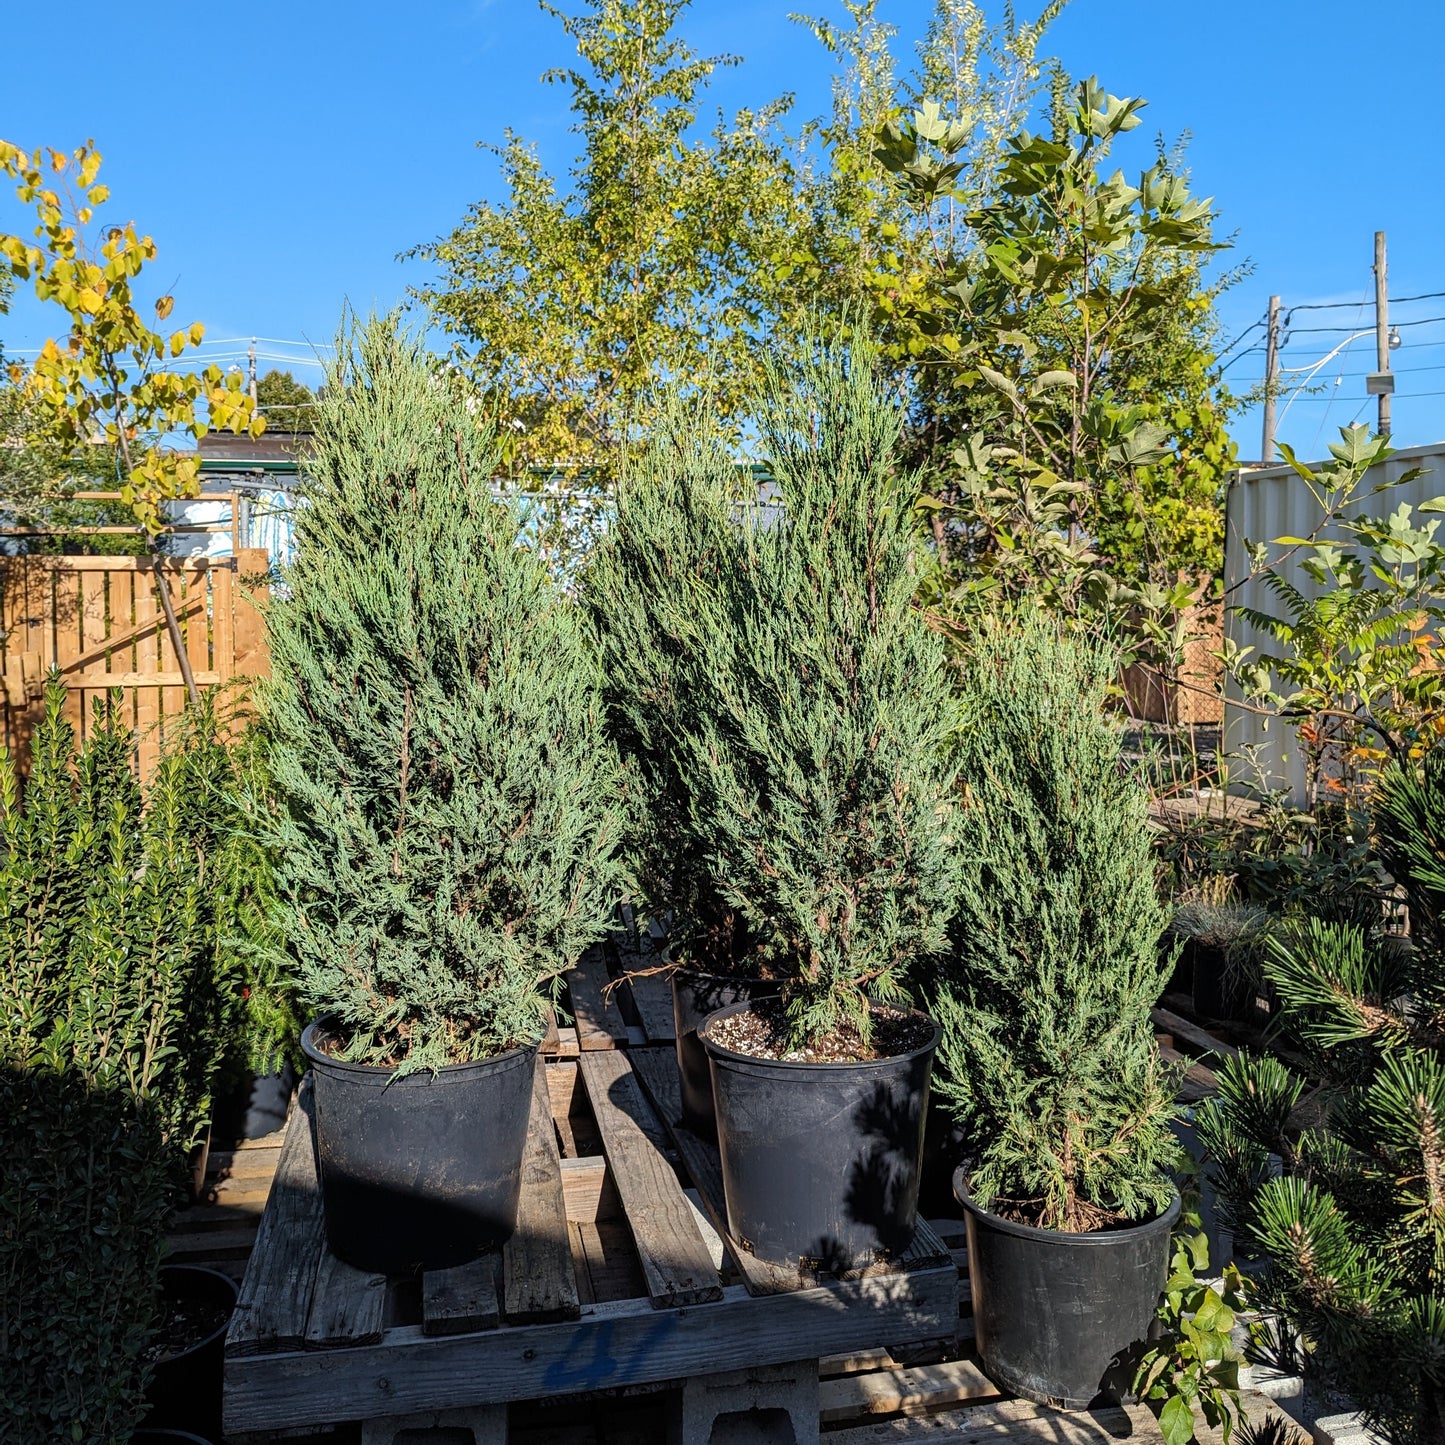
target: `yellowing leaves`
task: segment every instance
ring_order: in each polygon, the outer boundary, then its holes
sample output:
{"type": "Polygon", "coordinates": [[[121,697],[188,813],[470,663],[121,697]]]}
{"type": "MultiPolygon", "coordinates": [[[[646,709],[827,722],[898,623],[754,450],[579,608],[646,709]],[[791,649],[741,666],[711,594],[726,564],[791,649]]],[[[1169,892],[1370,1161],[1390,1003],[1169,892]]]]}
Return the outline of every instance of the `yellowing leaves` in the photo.
{"type": "MultiPolygon", "coordinates": [[[[57,151],[26,152],[0,139],[0,171],[13,180],[21,203],[33,207],[39,223],[34,247],[13,234],[0,233],[0,270],[31,283],[38,299],[55,303],[66,313],[64,344],[49,338],[31,367],[11,366],[14,382],[30,386],[50,441],[63,456],[102,443],[115,449],[122,479],[121,495],[139,523],[153,533],[162,527],[161,502],[174,497],[196,495],[201,484],[196,456],[142,443],[144,438],[186,432],[200,437],[209,425],[256,433],[257,419],[248,396],[210,367],[205,381],[193,374],[150,369],[155,362],[179,357],[205,337],[199,322],[163,337],[140,317],[131,284],[157,252],[153,238],[140,236],[133,224],[106,227],[98,239],[87,232],[94,208],[109,199],[109,188],[97,182],[102,157],[90,141],[69,156],[57,151]],[[201,406],[208,382],[218,393],[221,406],[201,406]],[[47,171],[67,178],[56,191],[42,184],[47,171]]],[[[157,321],[165,321],[175,304],[167,294],[153,304],[157,321]]]]}

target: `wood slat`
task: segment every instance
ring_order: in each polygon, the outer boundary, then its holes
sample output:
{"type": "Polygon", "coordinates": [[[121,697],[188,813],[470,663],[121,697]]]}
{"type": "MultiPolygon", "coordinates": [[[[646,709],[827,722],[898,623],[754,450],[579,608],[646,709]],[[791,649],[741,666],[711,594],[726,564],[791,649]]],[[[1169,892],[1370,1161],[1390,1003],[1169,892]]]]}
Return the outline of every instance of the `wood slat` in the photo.
{"type": "Polygon", "coordinates": [[[1182,1054],[1174,1048],[1164,1045],[1156,1045],[1160,1058],[1167,1063],[1181,1063],[1186,1066],[1179,1090],[1179,1098],[1187,1103],[1197,1103],[1217,1092],[1218,1084],[1216,1076],[1208,1067],[1182,1054]]]}
{"type": "Polygon", "coordinates": [[[211,604],[209,580],[213,574],[207,571],[185,573],[185,607],[180,623],[184,631],[185,649],[193,674],[212,671],[210,637],[210,616],[211,604]]]}
{"type": "Polygon", "coordinates": [[[621,956],[624,973],[631,996],[649,1043],[658,1044],[675,1042],[676,1034],[671,985],[667,974],[642,972],[640,970],[656,967],[662,960],[654,953],[649,951],[641,953],[622,952],[621,956]]]}
{"type": "Polygon", "coordinates": [[[269,670],[269,659],[262,614],[265,603],[269,600],[269,556],[264,548],[244,548],[236,554],[236,585],[233,604],[234,666],[236,676],[255,677],[264,675],[269,670]]]}
{"type": "Polygon", "coordinates": [[[1240,1051],[1233,1045],[1218,1038],[1190,1020],[1164,1007],[1156,1007],[1150,1014],[1155,1027],[1197,1048],[1222,1058],[1236,1056],[1240,1051]]]}
{"type": "Polygon", "coordinates": [[[578,963],[566,976],[571,999],[579,1047],[583,1051],[613,1049],[627,1041],[626,1025],[614,1000],[604,996],[604,988],[609,982],[603,950],[594,947],[585,951],[578,963]]]}
{"type": "Polygon", "coordinates": [[[235,586],[235,572],[230,568],[218,568],[212,572],[212,645],[214,670],[223,677],[229,678],[235,671],[235,643],[234,610],[237,604],[237,590],[235,586]]]}
{"type": "Polygon", "coordinates": [[[380,1344],[333,1352],[296,1351],[259,1358],[233,1355],[226,1360],[226,1432],[230,1433],[412,1413],[446,1400],[454,1406],[552,1398],[563,1393],[627,1387],[827,1355],[871,1346],[881,1339],[897,1344],[942,1337],[953,1328],[956,1304],[951,1271],[925,1271],[907,1277],[845,1281],[760,1301],[736,1285],[725,1290],[723,1300],[703,1308],[656,1311],[643,1299],[593,1305],[587,1315],[573,1321],[429,1339],[418,1325],[389,1329],[380,1344]]]}
{"type": "Polygon", "coordinates": [[[871,1414],[919,1413],[962,1401],[997,1399],[1002,1393],[970,1359],[839,1377],[819,1382],[820,1420],[825,1423],[847,1420],[871,1414]]]}
{"type": "Polygon", "coordinates": [[[386,1298],[386,1280],[384,1275],[364,1272],[338,1259],[327,1250],[322,1250],[308,1314],[305,1339],[308,1347],[323,1348],[376,1343],[381,1339],[386,1298]]]}
{"type": "Polygon", "coordinates": [[[539,1056],[535,1065],[531,1117],[523,1160],[517,1227],[503,1249],[504,1280],[503,1312],[511,1323],[578,1318],[581,1309],[572,1260],[560,1166],[545,1074],[546,1065],[539,1056]]]}
{"type": "MultiPolygon", "coordinates": [[[[156,633],[158,610],[152,578],[148,572],[136,570],[131,576],[136,635],[135,654],[136,670],[142,674],[154,674],[159,668],[159,651],[156,633]]],[[[155,753],[155,740],[152,733],[160,717],[161,695],[153,689],[146,689],[138,692],[135,701],[138,739],[142,757],[153,757],[155,753]]],[[[142,767],[142,777],[148,776],[149,768],[142,767]]]]}
{"type": "Polygon", "coordinates": [[[493,1250],[472,1262],[448,1269],[428,1271],[423,1275],[423,1332],[430,1336],[451,1335],[496,1328],[500,1322],[500,1310],[496,1285],[497,1255],[493,1250]]]}
{"type": "Polygon", "coordinates": [[[722,1298],[722,1287],[707,1244],[698,1229],[688,1200],[658,1145],[665,1131],[643,1094],[624,1051],[583,1053],[579,1064],[602,1136],[609,1164],[641,1262],[651,1302],[655,1308],[713,1302],[722,1298]]]}
{"type": "Polygon", "coordinates": [[[308,1318],[324,1241],[324,1218],[315,1158],[311,1077],[305,1076],[278,1163],[271,1198],[260,1227],[227,1339],[227,1354],[246,1355],[282,1349],[300,1349],[305,1344],[308,1318]]]}

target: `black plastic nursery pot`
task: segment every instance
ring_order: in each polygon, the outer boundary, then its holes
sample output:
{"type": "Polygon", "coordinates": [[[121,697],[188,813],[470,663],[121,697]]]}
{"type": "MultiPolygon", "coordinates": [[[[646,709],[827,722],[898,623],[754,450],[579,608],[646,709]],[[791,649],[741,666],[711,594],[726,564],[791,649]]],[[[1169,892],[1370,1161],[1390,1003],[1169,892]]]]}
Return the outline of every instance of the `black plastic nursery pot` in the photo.
{"type": "Polygon", "coordinates": [[[986,1374],[998,1385],[1039,1404],[1081,1410],[1108,1388],[1131,1346],[1145,1339],[1167,1278],[1171,1231],[1182,1207],[1177,1193],[1164,1213],[1142,1225],[1085,1233],[1052,1231],[1006,1220],[977,1205],[967,1189],[967,1166],[960,1166],[954,1177],[954,1196],[965,1211],[976,1344],[986,1374]]]}
{"type": "Polygon", "coordinates": [[[1245,970],[1232,966],[1224,950],[1191,940],[1184,946],[1191,963],[1193,1005],[1196,1014],[1204,1018],[1228,1021],[1247,1021],[1255,1008],[1255,991],[1245,970]]]}
{"type": "Polygon", "coordinates": [[[154,1429],[144,1426],[132,1432],[129,1445],[211,1445],[211,1441],[195,1433],[168,1429],[154,1429]]]}
{"type": "Polygon", "coordinates": [[[779,984],[767,980],[717,975],[680,966],[671,975],[677,1059],[681,1086],[682,1124],[694,1133],[711,1140],[717,1136],[712,1083],[707,1053],[698,1037],[698,1030],[710,1015],[732,1005],[779,995],[779,984]]]}
{"type": "Polygon", "coordinates": [[[923,1139],[933,1058],[942,1030],[934,1023],[929,1041],[905,1054],[856,1064],[776,1061],[735,1052],[708,1036],[715,1024],[750,1007],[742,1002],[717,1011],[698,1030],[710,1062],[729,1233],[760,1259],[771,1263],[836,1270],[856,1267],[906,1249],[915,1232],[923,1139]]]}
{"type": "Polygon", "coordinates": [[[393,1275],[462,1264],[509,1237],[515,1228],[521,1168],[532,1099],[535,1043],[485,1060],[397,1077],[394,1070],[343,1062],[323,1049],[332,1021],[324,1018],[303,1031],[302,1046],[313,1072],[316,1134],[328,1242],[333,1253],[359,1269],[393,1275]]]}
{"type": "Polygon", "coordinates": [[[229,1277],[207,1267],[171,1264],[161,1268],[162,1310],[171,1306],[190,1307],[215,1312],[218,1322],[192,1346],[156,1362],[146,1392],[148,1409],[144,1421],[147,1430],[190,1431],[219,1438],[221,1426],[224,1342],[237,1299],[237,1287],[229,1277]]]}

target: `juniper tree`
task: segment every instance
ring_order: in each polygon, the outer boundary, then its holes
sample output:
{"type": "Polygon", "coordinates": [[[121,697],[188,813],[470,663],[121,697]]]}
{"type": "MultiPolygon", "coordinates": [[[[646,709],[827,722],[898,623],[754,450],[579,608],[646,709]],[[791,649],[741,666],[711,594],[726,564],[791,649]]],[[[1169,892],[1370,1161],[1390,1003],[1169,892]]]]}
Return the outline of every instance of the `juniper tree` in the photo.
{"type": "Polygon", "coordinates": [[[538,1037],[548,987],[606,927],[616,888],[615,763],[601,731],[597,657],[577,608],[550,583],[543,564],[523,543],[518,516],[491,496],[496,447],[458,387],[394,321],[375,319],[344,331],[319,404],[297,527],[298,558],[268,616],[273,672],[265,693],[274,781],[285,804],[276,833],[282,914],[305,1000],[318,1012],[337,1015],[346,1059],[412,1070],[485,1057],[538,1037]]]}
{"type": "Polygon", "coordinates": [[[1102,708],[1117,665],[1112,649],[1083,635],[1064,635],[1050,619],[1022,614],[987,619],[973,639],[963,673],[956,752],[961,798],[955,825],[962,868],[948,960],[934,1005],[944,1029],[939,1087],[962,1127],[972,1193],[982,1206],[1010,1212],[1044,1228],[1084,1231],[1116,1219],[1141,1221],[1165,1207],[1174,1188],[1166,1172],[1175,1160],[1173,1079],[1157,1057],[1150,1014],[1170,971],[1157,946],[1168,916],[1156,894],[1146,792],[1121,762],[1121,733],[1102,708]]]}
{"type": "Polygon", "coordinates": [[[875,381],[875,356],[866,344],[820,346],[796,363],[774,362],[758,411],[759,443],[775,474],[781,513],[748,503],[725,536],[708,520],[719,565],[695,577],[688,600],[693,617],[678,675],[678,708],[669,726],[695,846],[712,868],[715,889],[745,924],[752,965],[787,981],[788,1016],[795,1045],[848,1023],[869,1037],[869,1000],[901,999],[905,978],[942,947],[953,882],[946,747],[954,713],[943,645],[914,606],[913,516],[918,480],[900,464],[901,412],[875,381]]]}
{"type": "Polygon", "coordinates": [[[1324,1084],[1329,1111],[1318,1125],[1302,1126],[1295,1115],[1306,1081],[1277,1059],[1244,1053],[1220,1070],[1220,1093],[1200,1110],[1199,1123],[1225,1216],[1242,1251],[1264,1257],[1261,1306],[1278,1312],[1304,1348],[1308,1368],[1367,1407],[1394,1442],[1439,1441],[1445,1434],[1445,931],[1445,753],[1436,748],[1420,766],[1395,766],[1384,775],[1375,804],[1376,850],[1409,904],[1410,944],[1385,934],[1379,909],[1374,926],[1310,919],[1273,938],[1264,970],[1279,996],[1282,1029],[1324,1084]]]}
{"type": "Polygon", "coordinates": [[[628,772],[624,791],[627,847],[645,910],[655,916],[669,914],[673,957],[723,973],[753,968],[739,914],[720,897],[704,837],[690,825],[690,798],[673,741],[688,705],[687,660],[703,644],[695,594],[704,581],[716,585],[720,565],[733,554],[737,467],[712,427],[706,402],[673,397],[660,411],[658,423],[637,461],[624,464],[612,526],[584,578],[584,595],[597,628],[603,656],[603,693],[608,725],[628,772]]]}

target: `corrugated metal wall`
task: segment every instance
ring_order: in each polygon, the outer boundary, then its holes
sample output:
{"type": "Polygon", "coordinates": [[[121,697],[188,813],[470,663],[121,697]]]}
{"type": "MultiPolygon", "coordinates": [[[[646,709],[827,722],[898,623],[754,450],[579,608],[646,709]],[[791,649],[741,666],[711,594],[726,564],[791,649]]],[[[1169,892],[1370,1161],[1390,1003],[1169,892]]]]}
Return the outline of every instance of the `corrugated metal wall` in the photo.
{"type": "MultiPolygon", "coordinates": [[[[1278,650],[1231,609],[1243,605],[1278,615],[1279,604],[1259,576],[1249,577],[1248,544],[1288,536],[1308,536],[1318,526],[1322,511],[1301,478],[1287,466],[1242,470],[1232,481],[1227,498],[1225,564],[1226,610],[1225,635],[1241,645],[1268,651],[1278,650]]],[[[1228,703],[1240,697],[1239,688],[1227,678],[1224,747],[1229,756],[1233,792],[1262,784],[1270,788],[1287,788],[1294,803],[1305,802],[1305,771],[1292,729],[1228,703]]],[[[1414,507],[1445,492],[1445,442],[1400,450],[1381,467],[1375,468],[1360,491],[1356,510],[1366,515],[1387,513],[1404,501],[1414,507]],[[1416,466],[1425,469],[1418,479],[1382,494],[1371,495],[1374,487],[1396,479],[1416,466]]],[[[1294,558],[1285,563],[1285,576],[1308,594],[1321,591],[1305,575],[1294,558]]]]}

